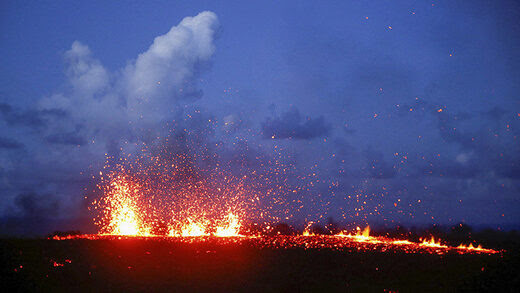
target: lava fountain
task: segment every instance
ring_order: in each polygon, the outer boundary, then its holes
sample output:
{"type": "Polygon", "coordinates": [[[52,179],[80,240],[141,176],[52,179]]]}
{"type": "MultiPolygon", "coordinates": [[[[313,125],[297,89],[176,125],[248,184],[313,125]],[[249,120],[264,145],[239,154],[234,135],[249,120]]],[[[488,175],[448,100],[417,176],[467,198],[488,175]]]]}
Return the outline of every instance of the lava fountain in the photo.
{"type": "MultiPolygon", "coordinates": [[[[99,228],[99,234],[75,236],[79,238],[95,239],[117,237],[159,237],[168,241],[178,241],[203,242],[210,238],[220,239],[237,244],[247,243],[261,247],[286,248],[349,249],[373,251],[403,251],[407,253],[484,253],[491,254],[499,251],[471,245],[449,246],[434,238],[413,242],[406,239],[395,239],[370,235],[370,226],[363,228],[357,227],[354,232],[342,231],[334,235],[317,235],[309,231],[314,222],[309,222],[301,235],[269,235],[268,229],[254,235],[243,233],[244,224],[254,211],[259,211],[257,204],[262,197],[259,191],[251,186],[259,186],[246,181],[247,176],[236,177],[214,168],[204,175],[197,174],[191,169],[186,174],[186,170],[171,163],[166,164],[157,158],[146,158],[147,163],[130,164],[126,166],[120,165],[104,176],[100,187],[103,195],[92,203],[97,213],[96,223],[99,228]]],[[[258,226],[271,226],[267,220],[258,226]]],[[[69,237],[57,237],[56,239],[72,239],[69,237]]],[[[261,209],[260,215],[268,214],[261,209]]]]}

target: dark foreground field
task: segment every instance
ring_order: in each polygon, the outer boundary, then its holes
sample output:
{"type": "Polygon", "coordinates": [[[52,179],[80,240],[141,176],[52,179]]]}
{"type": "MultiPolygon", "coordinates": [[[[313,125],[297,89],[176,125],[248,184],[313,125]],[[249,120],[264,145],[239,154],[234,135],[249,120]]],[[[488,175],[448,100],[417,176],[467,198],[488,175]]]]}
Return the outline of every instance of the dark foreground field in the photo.
{"type": "Polygon", "coordinates": [[[508,251],[501,255],[453,254],[442,255],[430,254],[408,254],[401,252],[364,252],[324,249],[275,249],[208,241],[200,243],[179,243],[149,239],[95,240],[78,239],[65,241],[16,239],[12,240],[0,240],[0,249],[2,260],[1,285],[4,292],[29,291],[165,291],[174,292],[241,291],[328,292],[332,291],[347,292],[386,292],[390,291],[409,292],[444,292],[461,291],[516,292],[519,282],[519,259],[516,251],[508,251]]]}

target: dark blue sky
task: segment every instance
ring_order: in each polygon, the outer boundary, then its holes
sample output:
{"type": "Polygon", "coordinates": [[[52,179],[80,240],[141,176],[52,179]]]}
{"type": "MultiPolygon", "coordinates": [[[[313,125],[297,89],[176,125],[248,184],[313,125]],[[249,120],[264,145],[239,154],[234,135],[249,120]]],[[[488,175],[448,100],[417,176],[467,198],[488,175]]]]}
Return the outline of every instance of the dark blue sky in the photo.
{"type": "MultiPolygon", "coordinates": [[[[293,212],[294,219],[316,220],[330,215],[341,221],[359,221],[413,224],[454,224],[462,221],[469,224],[508,227],[520,225],[520,198],[520,5],[515,1],[340,1],[326,4],[308,1],[259,1],[255,4],[242,1],[155,1],[122,3],[54,1],[27,2],[3,1],[0,10],[0,119],[0,217],[33,217],[40,214],[66,220],[84,214],[84,189],[96,183],[91,178],[105,162],[105,154],[133,153],[137,143],[154,141],[151,137],[163,136],[168,122],[186,120],[186,115],[201,115],[200,121],[213,120],[207,144],[217,141],[227,145],[226,152],[246,153],[240,144],[268,156],[283,151],[284,163],[301,172],[288,181],[302,187],[303,208],[293,212]],[[175,28],[185,17],[198,15],[201,11],[210,11],[175,28]],[[300,179],[315,173],[316,185],[300,179]]],[[[182,125],[190,132],[198,133],[208,125],[194,121],[182,125]]]]}

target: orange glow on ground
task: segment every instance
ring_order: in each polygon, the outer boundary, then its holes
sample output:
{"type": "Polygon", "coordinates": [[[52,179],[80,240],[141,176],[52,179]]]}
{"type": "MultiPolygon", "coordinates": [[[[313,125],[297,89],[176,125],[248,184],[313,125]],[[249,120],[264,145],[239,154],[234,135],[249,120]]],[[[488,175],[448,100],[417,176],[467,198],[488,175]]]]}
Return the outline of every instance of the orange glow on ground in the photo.
{"type": "Polygon", "coordinates": [[[441,244],[440,239],[436,241],[434,237],[432,236],[430,240],[424,239],[423,241],[421,238],[422,242],[418,245],[429,247],[438,248],[447,248],[448,246],[441,244]]]}
{"type": "Polygon", "coordinates": [[[112,234],[123,235],[139,235],[139,230],[138,225],[135,218],[135,214],[132,210],[125,206],[121,209],[120,213],[120,217],[115,219],[114,226],[114,230],[112,234]]]}
{"type": "Polygon", "coordinates": [[[216,228],[216,231],[214,235],[218,237],[223,237],[240,236],[239,231],[241,227],[240,221],[239,220],[237,216],[231,213],[229,213],[226,218],[224,222],[216,228]]]}
{"type": "Polygon", "coordinates": [[[219,237],[214,235],[210,236],[148,236],[132,236],[114,235],[84,234],[86,235],[56,236],[52,237],[53,240],[67,240],[80,239],[97,240],[101,239],[110,240],[122,240],[130,237],[132,238],[153,239],[159,241],[164,241],[178,243],[190,243],[195,244],[199,243],[214,242],[226,245],[245,245],[260,248],[283,249],[292,249],[296,248],[311,249],[325,249],[366,252],[420,253],[444,255],[442,254],[491,254],[502,253],[504,252],[480,247],[467,246],[461,245],[457,247],[431,243],[427,244],[383,237],[366,236],[353,234],[323,235],[303,236],[304,235],[248,236],[233,236],[219,237]]]}
{"type": "MultiPolygon", "coordinates": [[[[183,226],[180,235],[184,237],[191,236],[207,236],[206,231],[204,224],[196,222],[194,222],[189,219],[188,218],[188,223],[184,225],[183,226]]],[[[170,233],[175,234],[175,231],[170,233]]]]}
{"type": "Polygon", "coordinates": [[[257,235],[241,235],[242,224],[248,221],[246,208],[242,203],[245,192],[244,185],[227,185],[241,191],[234,194],[232,189],[223,190],[219,187],[211,189],[212,184],[198,186],[194,189],[183,190],[182,196],[186,197],[187,208],[183,206],[176,210],[168,208],[175,203],[169,196],[162,201],[156,199],[154,193],[146,196],[155,185],[123,173],[115,172],[109,175],[108,179],[102,187],[103,196],[92,204],[99,214],[95,222],[100,228],[98,235],[84,235],[65,237],[53,237],[57,240],[76,239],[121,239],[127,237],[150,237],[169,241],[192,242],[203,242],[210,238],[229,243],[243,244],[247,243],[261,247],[284,248],[296,248],[339,249],[363,251],[390,251],[410,253],[430,253],[434,254],[457,253],[483,253],[490,254],[500,252],[472,245],[449,246],[434,238],[414,242],[404,239],[371,236],[369,226],[362,229],[358,226],[354,232],[342,231],[335,235],[316,235],[309,230],[314,223],[310,221],[301,235],[284,235],[268,236],[270,225],[257,235]],[[226,199],[218,205],[210,205],[204,201],[213,199],[216,195],[210,192],[216,189],[226,199]],[[165,221],[165,215],[169,215],[170,219],[165,221]],[[163,202],[164,206],[158,204],[163,202]]]}
{"type": "Polygon", "coordinates": [[[133,236],[145,236],[150,234],[147,230],[139,216],[137,207],[137,203],[133,199],[133,194],[138,192],[139,186],[133,184],[118,176],[110,183],[109,196],[110,200],[106,202],[104,213],[105,224],[100,231],[103,234],[133,236]]]}

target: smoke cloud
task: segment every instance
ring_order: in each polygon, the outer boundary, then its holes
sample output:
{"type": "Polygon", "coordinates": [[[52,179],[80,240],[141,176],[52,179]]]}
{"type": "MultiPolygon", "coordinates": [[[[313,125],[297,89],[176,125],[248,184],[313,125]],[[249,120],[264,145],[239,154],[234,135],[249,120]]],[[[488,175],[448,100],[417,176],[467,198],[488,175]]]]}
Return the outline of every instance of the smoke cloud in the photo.
{"type": "Polygon", "coordinates": [[[323,117],[313,118],[308,117],[303,118],[297,107],[291,107],[289,110],[283,113],[278,117],[267,118],[265,122],[262,125],[263,134],[265,138],[280,139],[285,139],[289,138],[300,139],[310,139],[327,135],[331,128],[325,121],[323,117]]]}
{"type": "Polygon", "coordinates": [[[21,109],[6,103],[0,103],[0,128],[4,134],[0,139],[0,149],[12,152],[9,156],[1,155],[0,187],[7,202],[0,216],[26,216],[36,211],[40,214],[68,217],[77,212],[91,173],[103,166],[106,155],[115,156],[122,151],[131,153],[142,143],[151,143],[169,130],[165,125],[176,118],[184,105],[202,96],[202,92],[197,87],[197,80],[215,51],[214,41],[219,27],[218,17],[212,12],[204,11],[193,17],[186,17],[166,33],[155,38],[149,48],[122,68],[113,72],[105,68],[88,46],[78,41],[73,42],[71,48],[64,54],[66,83],[62,90],[39,100],[30,109],[21,109]],[[59,214],[59,210],[53,208],[58,202],[61,211],[71,211],[59,214]],[[22,140],[9,139],[15,135],[22,140]],[[14,149],[20,152],[13,154],[14,149]]]}

